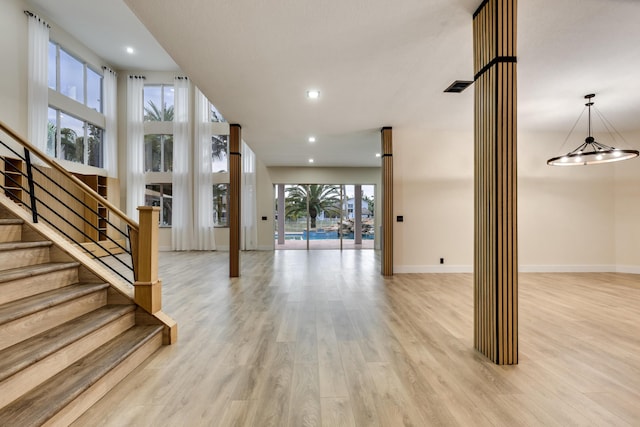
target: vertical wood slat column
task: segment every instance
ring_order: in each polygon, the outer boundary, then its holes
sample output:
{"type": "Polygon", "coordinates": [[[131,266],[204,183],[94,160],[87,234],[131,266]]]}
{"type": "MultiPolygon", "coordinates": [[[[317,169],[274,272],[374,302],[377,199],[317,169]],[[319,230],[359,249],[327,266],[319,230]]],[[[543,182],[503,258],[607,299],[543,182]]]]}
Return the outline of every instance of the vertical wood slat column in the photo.
{"type": "Polygon", "coordinates": [[[393,275],[393,179],[392,135],[392,127],[385,127],[381,129],[382,151],[382,198],[383,202],[382,221],[382,275],[387,276],[393,275]]]}
{"type": "Polygon", "coordinates": [[[498,364],[518,364],[518,295],[517,246],[516,101],[516,18],[517,0],[485,0],[474,14],[473,23],[475,89],[474,138],[475,142],[474,205],[474,343],[476,349],[498,364]]]}
{"type": "Polygon", "coordinates": [[[237,124],[230,124],[229,151],[229,170],[230,174],[229,197],[229,217],[230,237],[229,246],[230,268],[230,277],[239,277],[240,273],[240,256],[241,206],[240,202],[241,192],[241,154],[240,150],[241,136],[241,126],[237,124]]]}

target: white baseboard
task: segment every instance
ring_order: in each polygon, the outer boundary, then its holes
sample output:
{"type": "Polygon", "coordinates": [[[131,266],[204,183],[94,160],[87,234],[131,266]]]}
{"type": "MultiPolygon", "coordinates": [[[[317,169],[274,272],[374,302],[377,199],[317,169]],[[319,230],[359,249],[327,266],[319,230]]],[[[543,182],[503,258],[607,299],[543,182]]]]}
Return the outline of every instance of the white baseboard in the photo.
{"type": "Polygon", "coordinates": [[[473,273],[473,266],[469,265],[441,265],[437,264],[435,265],[404,265],[394,266],[393,269],[394,273],[400,273],[398,274],[407,273],[473,273]]]}
{"type": "Polygon", "coordinates": [[[272,245],[268,246],[258,246],[257,250],[260,251],[272,251],[274,250],[274,246],[272,245]]]}
{"type": "MultiPolygon", "coordinates": [[[[169,246],[160,246],[159,249],[159,251],[164,252],[169,252],[173,251],[171,247],[169,246]]],[[[227,251],[229,250],[228,246],[217,246],[215,250],[212,251],[227,251]]],[[[193,250],[191,251],[198,252],[198,250],[197,250],[193,250]]],[[[213,252],[211,251],[201,251],[204,252],[213,252]]]]}
{"type": "MultiPolygon", "coordinates": [[[[614,272],[636,274],[640,274],[640,266],[592,265],[521,265],[518,272],[525,273],[586,273],[609,272],[614,272]]],[[[473,266],[469,265],[400,265],[394,267],[394,273],[402,274],[405,273],[473,273],[473,266]]]]}
{"type": "Polygon", "coordinates": [[[616,272],[621,273],[640,274],[640,266],[621,265],[617,265],[619,266],[616,266],[616,272]]]}
{"type": "Polygon", "coordinates": [[[521,265],[519,268],[519,272],[526,273],[586,273],[609,272],[616,272],[616,265],[521,265]]]}

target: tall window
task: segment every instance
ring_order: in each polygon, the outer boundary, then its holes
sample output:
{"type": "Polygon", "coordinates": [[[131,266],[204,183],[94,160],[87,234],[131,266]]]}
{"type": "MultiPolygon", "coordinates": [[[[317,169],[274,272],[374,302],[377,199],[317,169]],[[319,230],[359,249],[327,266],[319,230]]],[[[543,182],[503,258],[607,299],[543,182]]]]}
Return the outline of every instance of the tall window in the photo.
{"type": "Polygon", "coordinates": [[[145,85],[144,90],[144,121],[173,121],[174,111],[174,89],[173,85],[168,85],[161,84],[157,85],[145,85]]]}
{"type": "Polygon", "coordinates": [[[146,134],[144,143],[145,147],[145,172],[171,172],[173,169],[173,135],[150,134],[146,134]]]}
{"type": "Polygon", "coordinates": [[[48,86],[52,89],[86,106],[99,112],[102,112],[102,74],[92,68],[85,62],[77,58],[60,46],[51,40],[49,46],[48,86]]]}
{"type": "Polygon", "coordinates": [[[66,111],[60,109],[58,105],[49,105],[48,114],[48,123],[47,152],[50,156],[97,167],[103,167],[103,139],[104,129],[88,120],[95,120],[95,114],[91,110],[102,113],[102,74],[92,68],[85,62],[75,56],[53,41],[49,41],[48,54],[48,84],[49,88],[85,106],[73,111],[80,116],[73,115],[66,111]]]}
{"type": "Polygon", "coordinates": [[[213,186],[214,226],[217,227],[229,227],[228,220],[227,210],[228,206],[228,188],[229,184],[216,184],[213,186]]]}
{"type": "Polygon", "coordinates": [[[227,172],[228,170],[228,135],[212,135],[212,172],[216,173],[227,172]]]}
{"type": "Polygon", "coordinates": [[[212,103],[209,103],[210,107],[210,118],[211,122],[226,122],[226,121],[219,111],[217,109],[212,103]]]}
{"type": "Polygon", "coordinates": [[[67,114],[60,110],[50,107],[48,110],[48,129],[47,148],[48,154],[62,159],[85,164],[92,166],[99,167],[103,167],[103,129],[95,125],[67,114]]]}
{"type": "Polygon", "coordinates": [[[172,184],[166,183],[161,184],[150,184],[146,185],[145,198],[145,206],[156,206],[160,207],[160,227],[170,227],[172,222],[172,184]]]}

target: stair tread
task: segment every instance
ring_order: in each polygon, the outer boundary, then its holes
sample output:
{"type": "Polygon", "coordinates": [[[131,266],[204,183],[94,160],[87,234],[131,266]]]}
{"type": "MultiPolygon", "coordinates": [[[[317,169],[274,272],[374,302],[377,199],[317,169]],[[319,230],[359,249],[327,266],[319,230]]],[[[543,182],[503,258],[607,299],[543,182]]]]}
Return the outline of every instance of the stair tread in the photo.
{"type": "Polygon", "coordinates": [[[76,262],[57,262],[55,263],[46,263],[26,266],[0,271],[0,283],[44,274],[77,267],[81,265],[76,262]]]}
{"type": "Polygon", "coordinates": [[[99,329],[110,322],[134,310],[136,306],[132,305],[111,305],[105,306],[74,319],[5,349],[0,352],[0,382],[20,371],[34,364],[59,350],[99,329]]]}
{"type": "Polygon", "coordinates": [[[6,251],[24,249],[44,247],[48,247],[52,245],[52,241],[37,241],[33,242],[10,242],[0,243],[0,251],[6,251]]]}
{"type": "Polygon", "coordinates": [[[70,366],[39,386],[0,410],[0,425],[41,425],[70,403],[77,397],[87,390],[136,350],[162,330],[162,325],[136,326],[126,331],[70,366]]]}
{"type": "Polygon", "coordinates": [[[53,306],[72,300],[108,287],[108,283],[91,283],[89,284],[76,284],[57,289],[4,304],[0,306],[0,325],[20,318],[53,306]]]}
{"type": "Polygon", "coordinates": [[[0,226],[3,225],[20,225],[24,223],[24,221],[20,219],[6,218],[0,218],[0,226]]]}

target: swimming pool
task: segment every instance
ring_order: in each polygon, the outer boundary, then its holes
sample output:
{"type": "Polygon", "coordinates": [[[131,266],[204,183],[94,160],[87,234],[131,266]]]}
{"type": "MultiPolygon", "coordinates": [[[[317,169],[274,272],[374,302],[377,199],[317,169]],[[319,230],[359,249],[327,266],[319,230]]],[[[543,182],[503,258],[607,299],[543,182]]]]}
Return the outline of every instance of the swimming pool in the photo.
{"type": "MultiPolygon", "coordinates": [[[[309,231],[309,240],[329,240],[331,239],[336,240],[340,238],[337,231],[309,231]]],[[[300,232],[285,232],[285,240],[307,240],[307,233],[305,229],[304,231],[300,232]]],[[[362,240],[374,240],[374,235],[370,234],[366,234],[362,236],[362,240]]],[[[352,240],[354,239],[354,233],[345,233],[342,238],[352,240]]],[[[278,236],[277,231],[273,238],[277,240],[278,236]]]]}

